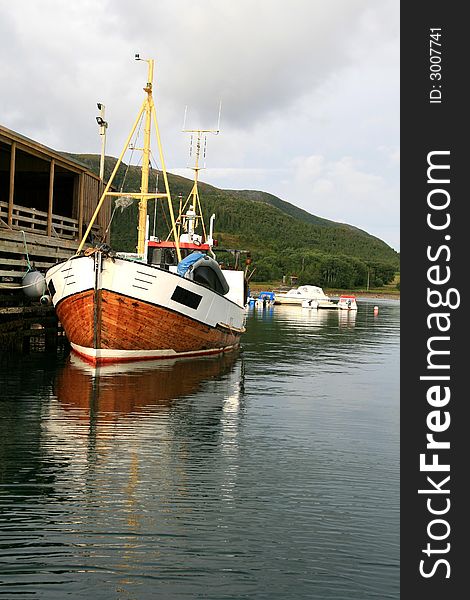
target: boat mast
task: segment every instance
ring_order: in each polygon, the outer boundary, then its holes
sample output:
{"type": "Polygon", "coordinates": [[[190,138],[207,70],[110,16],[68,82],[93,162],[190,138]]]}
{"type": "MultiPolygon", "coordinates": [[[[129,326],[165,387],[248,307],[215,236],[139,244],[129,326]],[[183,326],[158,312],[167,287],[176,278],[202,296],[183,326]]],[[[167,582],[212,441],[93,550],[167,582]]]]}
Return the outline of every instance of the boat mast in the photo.
{"type": "Polygon", "coordinates": [[[150,156],[150,146],[151,120],[153,100],[152,96],[153,74],[154,61],[152,59],[146,61],[148,64],[148,71],[147,84],[144,90],[147,94],[145,106],[144,143],[142,161],[141,186],[141,190],[142,196],[139,202],[138,236],[137,251],[138,254],[143,255],[145,251],[145,244],[147,220],[147,202],[150,156]]]}
{"type": "Polygon", "coordinates": [[[141,190],[137,193],[131,192],[125,195],[139,200],[138,244],[137,249],[138,254],[143,257],[145,252],[147,209],[147,203],[149,199],[167,198],[178,261],[182,260],[181,255],[170,191],[156,114],[152,93],[154,59],[142,59],[137,53],[136,60],[143,60],[148,63],[148,72],[147,83],[144,89],[146,96],[116,164],[81,241],[76,254],[80,253],[101,209],[106,197],[121,197],[123,192],[114,192],[110,191],[113,181],[125,154],[128,149],[132,138],[143,116],[145,117],[144,132],[144,141],[142,165],[141,190]],[[152,120],[154,124],[158,147],[161,167],[166,192],[160,193],[149,193],[148,187],[150,156],[150,139],[152,120]]]}

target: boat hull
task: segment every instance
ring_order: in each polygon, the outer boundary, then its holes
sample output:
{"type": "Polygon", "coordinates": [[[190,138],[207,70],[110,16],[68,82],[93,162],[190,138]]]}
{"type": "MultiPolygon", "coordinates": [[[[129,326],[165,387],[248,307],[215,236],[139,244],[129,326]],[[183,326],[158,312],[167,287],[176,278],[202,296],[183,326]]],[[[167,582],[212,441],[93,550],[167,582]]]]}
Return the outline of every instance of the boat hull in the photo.
{"type": "Polygon", "coordinates": [[[301,306],[305,303],[309,303],[313,302],[317,303],[317,308],[330,308],[336,306],[324,292],[320,287],[316,286],[305,285],[297,288],[294,288],[285,293],[279,292],[275,294],[274,302],[275,304],[296,305],[301,306]]]}
{"type": "Polygon", "coordinates": [[[328,299],[301,297],[297,298],[293,297],[281,297],[277,296],[274,303],[279,305],[300,306],[305,306],[310,303],[314,305],[309,306],[309,308],[320,308],[324,309],[337,308],[337,304],[328,299]]]}
{"type": "Polygon", "coordinates": [[[310,299],[303,297],[295,298],[276,295],[274,303],[275,304],[282,305],[280,304],[289,305],[297,305],[301,306],[304,301],[308,301],[310,299]]]}
{"type": "Polygon", "coordinates": [[[90,257],[78,257],[49,270],[46,276],[58,317],[73,348],[76,352],[92,363],[104,363],[213,354],[233,349],[239,345],[245,317],[243,308],[206,287],[150,265],[100,256],[90,257]]]}

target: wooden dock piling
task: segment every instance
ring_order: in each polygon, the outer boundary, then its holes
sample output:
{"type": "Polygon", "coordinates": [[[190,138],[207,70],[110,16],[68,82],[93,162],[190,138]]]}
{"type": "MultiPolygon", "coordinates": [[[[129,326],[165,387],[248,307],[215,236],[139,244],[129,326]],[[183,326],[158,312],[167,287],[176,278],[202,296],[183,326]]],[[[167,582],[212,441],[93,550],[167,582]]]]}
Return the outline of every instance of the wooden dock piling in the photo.
{"type": "Polygon", "coordinates": [[[31,305],[29,306],[12,306],[0,308],[0,351],[6,351],[11,350],[27,352],[33,349],[53,350],[60,344],[68,343],[52,306],[31,305]]]}

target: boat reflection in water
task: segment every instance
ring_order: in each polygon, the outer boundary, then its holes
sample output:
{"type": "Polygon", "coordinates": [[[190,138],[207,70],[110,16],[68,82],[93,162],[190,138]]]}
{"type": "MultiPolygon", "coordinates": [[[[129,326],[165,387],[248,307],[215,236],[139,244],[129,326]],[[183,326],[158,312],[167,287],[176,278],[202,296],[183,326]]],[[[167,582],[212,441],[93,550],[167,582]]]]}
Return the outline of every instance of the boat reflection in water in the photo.
{"type": "Polygon", "coordinates": [[[339,326],[342,328],[351,328],[355,327],[356,322],[357,310],[338,310],[338,314],[339,326]]]}
{"type": "Polygon", "coordinates": [[[298,326],[313,327],[319,327],[334,326],[338,323],[340,327],[354,327],[356,321],[357,311],[329,310],[306,309],[300,306],[284,305],[274,306],[277,318],[284,321],[295,322],[298,326]]]}
{"type": "Polygon", "coordinates": [[[158,530],[169,516],[187,518],[188,498],[193,494],[204,498],[207,491],[199,478],[194,480],[202,461],[222,466],[213,474],[212,492],[227,502],[232,501],[239,470],[239,433],[244,415],[244,363],[237,350],[210,357],[123,363],[94,367],[72,353],[56,380],[55,396],[49,406],[49,418],[42,432],[42,443],[52,461],[67,467],[56,476],[55,491],[62,495],[64,484],[69,491],[72,480],[74,493],[84,495],[92,515],[95,507],[100,507],[99,528],[103,527],[103,515],[121,532],[123,527],[132,533],[119,560],[119,565],[126,565],[127,572],[133,572],[133,552],[139,552],[140,544],[133,545],[132,540],[135,533],[158,530]],[[114,506],[121,506],[120,522],[115,525],[114,506]],[[152,511],[144,509],[148,504],[153,507],[152,511]]]}
{"type": "MultiPolygon", "coordinates": [[[[95,367],[84,361],[73,352],[56,380],[55,393],[62,409],[82,418],[93,417],[106,420],[114,420],[120,415],[131,415],[152,407],[158,408],[168,406],[177,398],[195,395],[206,381],[220,378],[233,371],[240,352],[236,350],[212,357],[193,359],[177,359],[118,363],[95,367]]],[[[236,382],[241,385],[239,376],[236,382]]]]}

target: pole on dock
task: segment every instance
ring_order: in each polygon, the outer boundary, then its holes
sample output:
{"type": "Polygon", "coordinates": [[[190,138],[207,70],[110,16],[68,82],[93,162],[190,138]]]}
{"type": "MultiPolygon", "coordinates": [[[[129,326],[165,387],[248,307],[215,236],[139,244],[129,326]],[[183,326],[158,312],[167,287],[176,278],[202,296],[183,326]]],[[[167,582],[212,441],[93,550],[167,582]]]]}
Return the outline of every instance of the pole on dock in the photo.
{"type": "Polygon", "coordinates": [[[95,118],[99,126],[99,134],[101,137],[101,147],[100,168],[100,172],[99,176],[101,181],[104,181],[104,172],[105,154],[106,136],[106,132],[108,125],[104,118],[105,114],[105,105],[99,102],[98,101],[97,106],[100,111],[100,115],[95,118]]]}

